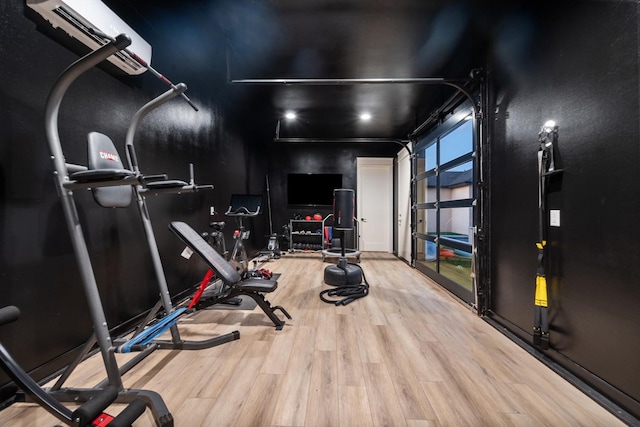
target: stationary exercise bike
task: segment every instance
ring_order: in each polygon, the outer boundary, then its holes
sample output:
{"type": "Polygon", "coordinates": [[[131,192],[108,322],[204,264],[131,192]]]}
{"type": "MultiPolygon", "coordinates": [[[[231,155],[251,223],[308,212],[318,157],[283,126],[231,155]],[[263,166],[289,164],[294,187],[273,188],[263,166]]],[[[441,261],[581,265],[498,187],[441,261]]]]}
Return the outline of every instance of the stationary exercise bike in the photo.
{"type": "Polygon", "coordinates": [[[229,258],[230,263],[243,278],[249,270],[249,262],[247,253],[243,242],[250,237],[250,231],[245,229],[242,223],[242,216],[237,217],[238,226],[233,233],[234,245],[229,258]]]}
{"type": "Polygon", "coordinates": [[[225,226],[225,221],[213,221],[209,225],[212,231],[208,232],[204,232],[201,234],[207,243],[212,247],[221,255],[228,260],[229,254],[226,248],[226,244],[224,239],[223,230],[225,226]]]}
{"type": "Polygon", "coordinates": [[[250,230],[246,230],[243,224],[243,218],[254,217],[260,214],[263,200],[262,195],[248,195],[232,194],[229,206],[224,215],[232,217],[236,220],[237,226],[233,233],[234,245],[229,257],[229,262],[243,278],[255,276],[254,275],[256,269],[250,270],[248,257],[244,243],[250,236],[250,230]]]}
{"type": "MultiPolygon", "coordinates": [[[[200,234],[207,242],[212,247],[226,260],[242,279],[257,277],[271,279],[271,273],[265,270],[249,269],[249,260],[244,243],[250,236],[250,230],[245,230],[242,219],[259,215],[261,211],[262,195],[245,195],[233,194],[225,215],[234,218],[238,225],[233,234],[234,244],[231,253],[227,252],[223,232],[225,222],[211,222],[210,227],[214,230],[200,234]]],[[[218,304],[239,305],[243,302],[239,297],[223,298],[226,291],[224,284],[210,268],[202,279],[197,290],[191,298],[187,306],[188,310],[205,305],[201,303],[202,299],[215,300],[218,304]]]]}
{"type": "MultiPolygon", "coordinates": [[[[208,223],[212,231],[208,232],[203,232],[201,235],[208,244],[227,261],[229,261],[229,252],[227,251],[223,231],[225,225],[225,221],[216,221],[208,223]]],[[[206,289],[207,297],[213,296],[218,297],[224,293],[224,285],[222,281],[211,272],[207,272],[204,278],[199,288],[192,298],[188,307],[190,309],[194,307],[203,295],[206,289]]],[[[220,304],[239,306],[242,302],[242,298],[234,297],[235,298],[224,299],[220,304]]],[[[237,245],[233,245],[235,250],[237,245]]]]}

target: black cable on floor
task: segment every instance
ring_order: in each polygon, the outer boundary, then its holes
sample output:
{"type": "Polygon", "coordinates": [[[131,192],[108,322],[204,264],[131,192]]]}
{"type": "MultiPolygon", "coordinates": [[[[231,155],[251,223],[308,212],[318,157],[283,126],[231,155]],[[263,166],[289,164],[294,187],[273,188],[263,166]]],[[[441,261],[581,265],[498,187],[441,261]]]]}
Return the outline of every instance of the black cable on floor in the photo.
{"type": "Polygon", "coordinates": [[[348,280],[348,274],[347,270],[338,265],[344,272],[345,276],[345,285],[339,285],[332,289],[328,289],[321,291],[319,295],[321,300],[326,303],[330,303],[336,305],[346,305],[360,298],[366,297],[369,293],[369,285],[366,279],[364,272],[360,266],[355,264],[346,264],[359,268],[362,274],[363,283],[352,285],[346,284],[348,280]],[[329,299],[325,297],[339,297],[339,299],[329,299]]]}

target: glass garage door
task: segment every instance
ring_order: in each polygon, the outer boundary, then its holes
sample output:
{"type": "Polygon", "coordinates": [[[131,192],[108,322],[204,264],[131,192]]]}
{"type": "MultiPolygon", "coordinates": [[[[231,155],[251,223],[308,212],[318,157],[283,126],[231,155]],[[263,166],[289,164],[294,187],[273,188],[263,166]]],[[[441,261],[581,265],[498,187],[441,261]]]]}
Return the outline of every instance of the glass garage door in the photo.
{"type": "Polygon", "coordinates": [[[419,138],[415,148],[416,194],[416,231],[414,235],[416,251],[415,267],[429,276],[467,302],[472,303],[474,294],[472,272],[472,245],[473,239],[475,192],[474,172],[476,165],[471,111],[467,109],[454,115],[431,132],[419,138]]]}

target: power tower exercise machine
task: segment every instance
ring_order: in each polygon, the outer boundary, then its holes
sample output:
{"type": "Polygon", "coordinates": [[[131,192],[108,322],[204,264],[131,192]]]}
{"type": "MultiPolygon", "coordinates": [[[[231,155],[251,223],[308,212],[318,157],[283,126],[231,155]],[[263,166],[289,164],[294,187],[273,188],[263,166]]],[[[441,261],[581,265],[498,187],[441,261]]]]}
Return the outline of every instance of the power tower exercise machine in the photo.
{"type": "MultiPolygon", "coordinates": [[[[117,389],[123,390],[121,376],[156,349],[196,350],[213,347],[239,338],[238,331],[200,341],[185,341],[181,339],[176,323],[188,311],[186,307],[173,308],[145,202],[144,194],[150,191],[155,193],[195,191],[207,186],[195,186],[192,166],[190,172],[190,183],[168,179],[164,176],[145,176],[140,173],[133,145],[133,139],[138,124],[147,113],[175,96],[183,94],[187,87],[183,84],[175,85],[162,77],[172,88],[145,105],[136,113],[127,134],[127,158],[131,169],[124,169],[113,143],[106,135],[94,132],[89,134],[89,167],[65,163],[57,127],[57,119],[59,107],[66,90],[77,77],[115,52],[125,49],[130,41],[124,34],[113,39],[95,32],[97,37],[103,37],[106,43],[104,47],[82,58],[66,70],[56,83],[47,103],[46,118],[47,136],[54,161],[60,197],[63,201],[63,208],[80,268],[94,326],[94,335],[89,339],[80,355],[65,371],[51,390],[60,391],[64,382],[93,347],[97,344],[101,351],[107,372],[107,378],[97,386],[115,385],[117,389]],[[130,201],[133,190],[144,227],[160,290],[160,301],[129,339],[111,339],[108,330],[87,248],[75,210],[73,189],[91,189],[97,202],[104,207],[125,207],[130,201]],[[136,356],[118,368],[114,355],[118,352],[139,352],[136,356]],[[157,338],[168,330],[171,335],[170,341],[157,338]],[[161,306],[165,310],[161,313],[157,312],[161,306]]],[[[154,414],[159,425],[167,425],[167,418],[173,420],[166,409],[160,408],[154,414]]]]}
{"type": "MultiPolygon", "coordinates": [[[[178,194],[214,188],[210,185],[195,185],[193,165],[190,165],[190,179],[189,183],[179,180],[170,180],[164,175],[153,175],[151,179],[141,174],[140,167],[134,144],[136,131],[142,119],[152,111],[177,96],[183,94],[187,87],[182,83],[180,83],[149,102],[137,111],[128,129],[126,137],[126,154],[129,167],[135,174],[144,178],[141,182],[132,187],[151,256],[160,295],[158,303],[150,310],[147,316],[134,333],[134,337],[140,334],[144,334],[148,325],[153,323],[155,318],[159,316],[171,316],[176,312],[176,319],[183,314],[188,314],[192,306],[186,307],[173,307],[158,247],[146,202],[146,195],[150,193],[155,195],[170,193],[178,194]]],[[[239,332],[235,331],[229,334],[201,341],[182,341],[176,322],[171,322],[168,327],[171,334],[171,343],[185,350],[208,348],[217,345],[239,338],[239,332]]],[[[162,346],[171,345],[163,341],[162,346]]]]}
{"type": "Polygon", "coordinates": [[[84,73],[114,54],[126,48],[132,42],[128,36],[121,34],[112,41],[79,59],[67,68],[57,79],[46,101],[45,114],[45,130],[53,164],[56,189],[61,201],[63,213],[78,264],[81,280],[94,330],[93,336],[86,344],[82,357],[97,344],[108,377],[95,388],[87,390],[68,389],[62,387],[71,372],[80,363],[80,358],[72,363],[51,389],[46,392],[60,402],[85,402],[98,392],[98,388],[115,387],[118,392],[116,402],[130,403],[136,398],[141,398],[151,410],[158,426],[173,426],[173,418],[161,397],[157,393],[146,390],[125,389],[122,382],[121,374],[133,365],[123,366],[122,371],[118,366],[115,357],[116,349],[111,338],[83,231],[76,208],[74,196],[74,190],[97,189],[125,185],[129,186],[136,185],[142,181],[133,171],[118,168],[98,169],[90,170],[85,166],[67,163],[63,151],[58,129],[58,121],[60,106],[65,94],[72,83],[84,73]]]}
{"type": "MultiPolygon", "coordinates": [[[[235,331],[229,334],[198,341],[186,341],[181,338],[177,323],[181,316],[188,314],[187,308],[173,306],[146,202],[146,195],[150,193],[154,194],[194,192],[205,189],[214,189],[211,185],[195,185],[193,165],[190,165],[190,183],[180,180],[167,179],[166,175],[142,175],[134,145],[135,134],[140,123],[150,112],[179,95],[183,95],[187,87],[184,83],[179,83],[146,104],[136,112],[128,129],[126,137],[126,151],[129,170],[139,177],[139,182],[132,186],[123,186],[92,189],[94,196],[99,205],[110,208],[128,206],[133,191],[151,256],[160,296],[158,303],[149,311],[146,317],[138,326],[131,338],[114,340],[118,352],[142,351],[141,357],[130,362],[140,361],[147,353],[157,349],[169,349],[196,350],[213,347],[239,338],[239,332],[235,331]],[[160,340],[156,338],[167,330],[170,330],[171,340],[160,340]]],[[[118,154],[104,158],[100,153],[117,153],[112,141],[105,135],[93,131],[88,137],[89,171],[113,167],[114,163],[121,168],[118,154]]]]}

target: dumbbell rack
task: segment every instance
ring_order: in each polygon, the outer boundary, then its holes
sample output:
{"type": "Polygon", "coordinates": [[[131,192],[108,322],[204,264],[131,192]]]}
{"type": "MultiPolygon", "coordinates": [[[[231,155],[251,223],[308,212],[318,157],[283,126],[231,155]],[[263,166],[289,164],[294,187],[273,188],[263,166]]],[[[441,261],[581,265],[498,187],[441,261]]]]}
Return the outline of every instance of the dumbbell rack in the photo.
{"type": "Polygon", "coordinates": [[[302,220],[290,219],[289,230],[289,252],[312,251],[321,251],[323,242],[323,220],[302,220]]]}

